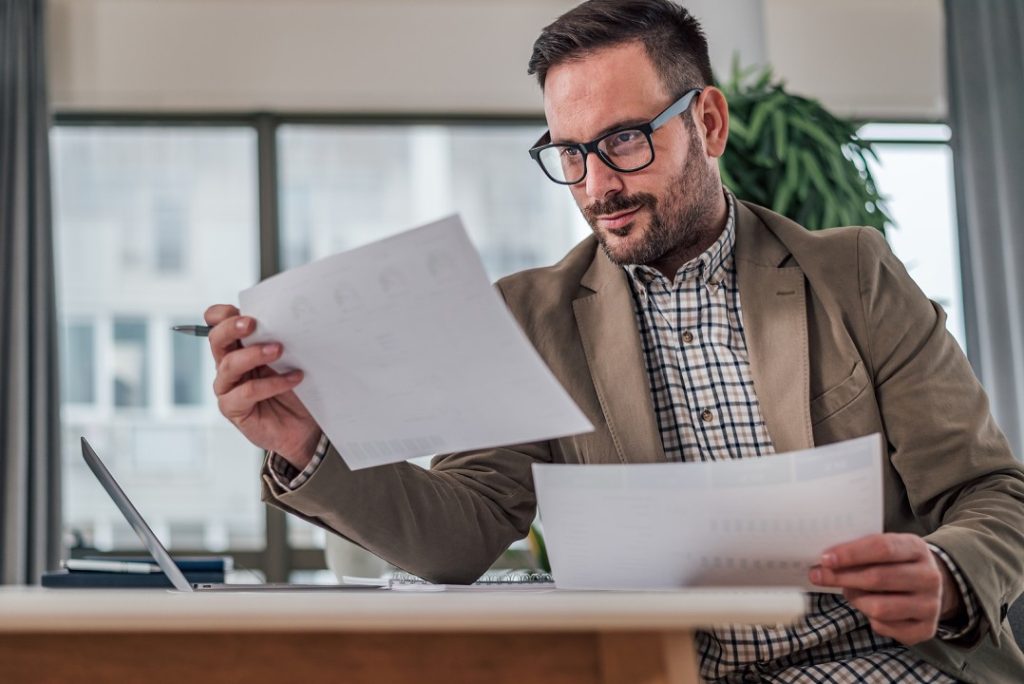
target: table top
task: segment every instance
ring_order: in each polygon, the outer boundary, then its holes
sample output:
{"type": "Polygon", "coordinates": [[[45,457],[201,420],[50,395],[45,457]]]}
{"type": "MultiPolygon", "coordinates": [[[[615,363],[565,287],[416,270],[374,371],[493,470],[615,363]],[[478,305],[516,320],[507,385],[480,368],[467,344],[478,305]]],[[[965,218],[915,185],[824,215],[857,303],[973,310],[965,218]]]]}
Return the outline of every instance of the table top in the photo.
{"type": "Polygon", "coordinates": [[[690,589],[646,592],[533,590],[436,592],[432,593],[387,590],[254,592],[231,593],[140,590],[45,589],[38,587],[0,587],[0,633],[108,631],[379,631],[430,632],[477,630],[496,631],[574,631],[686,629],[726,624],[788,624],[805,614],[806,595],[799,589],[690,589]]]}

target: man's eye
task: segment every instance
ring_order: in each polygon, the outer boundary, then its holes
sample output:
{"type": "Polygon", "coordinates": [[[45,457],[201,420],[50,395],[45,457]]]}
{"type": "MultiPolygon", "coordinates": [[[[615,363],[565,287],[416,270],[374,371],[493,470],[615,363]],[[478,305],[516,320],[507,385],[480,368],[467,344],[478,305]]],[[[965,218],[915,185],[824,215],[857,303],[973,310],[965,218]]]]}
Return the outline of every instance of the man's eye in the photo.
{"type": "Polygon", "coordinates": [[[579,150],[575,148],[562,148],[562,156],[570,158],[576,158],[579,154],[579,150]]]}
{"type": "Polygon", "coordinates": [[[615,135],[615,142],[620,143],[627,143],[635,141],[639,136],[641,134],[637,131],[625,131],[619,133],[615,135]]]}

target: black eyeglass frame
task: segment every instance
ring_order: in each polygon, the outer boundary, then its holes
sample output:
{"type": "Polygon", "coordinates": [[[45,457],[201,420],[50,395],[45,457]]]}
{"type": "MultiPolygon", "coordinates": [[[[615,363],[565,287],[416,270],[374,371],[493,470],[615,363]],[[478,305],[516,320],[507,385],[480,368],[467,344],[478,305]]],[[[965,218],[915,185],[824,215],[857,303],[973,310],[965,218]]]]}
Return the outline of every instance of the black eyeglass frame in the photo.
{"type": "Polygon", "coordinates": [[[692,102],[704,89],[694,88],[686,92],[659,114],[645,124],[625,126],[602,135],[598,138],[586,143],[550,143],[550,131],[546,131],[529,151],[530,156],[534,159],[548,178],[556,183],[564,185],[574,185],[583,181],[587,174],[587,158],[590,153],[596,154],[609,168],[621,173],[630,173],[638,171],[651,165],[655,159],[655,150],[651,135],[674,117],[686,111],[692,102]],[[626,131],[638,131],[644,134],[651,153],[650,159],[643,165],[629,169],[620,168],[613,163],[599,147],[600,143],[610,137],[626,131]],[[540,159],[540,154],[546,149],[555,147],[562,148],[575,148],[583,154],[583,174],[578,180],[568,181],[555,179],[540,159]]]}

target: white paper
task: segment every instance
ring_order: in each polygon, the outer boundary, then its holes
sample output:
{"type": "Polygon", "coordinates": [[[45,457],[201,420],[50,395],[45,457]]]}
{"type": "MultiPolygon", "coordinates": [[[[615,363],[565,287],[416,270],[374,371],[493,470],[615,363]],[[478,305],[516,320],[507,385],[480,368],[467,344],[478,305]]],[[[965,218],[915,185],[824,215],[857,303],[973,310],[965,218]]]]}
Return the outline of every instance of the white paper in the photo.
{"type": "Polygon", "coordinates": [[[881,437],[877,434],[813,449],[769,456],[716,462],[616,465],[534,464],[533,473],[548,553],[557,587],[575,589],[661,589],[691,586],[802,586],[823,592],[809,583],[806,573],[828,547],[883,530],[881,437]]]}
{"type": "Polygon", "coordinates": [[[283,344],[284,356],[272,366],[277,371],[302,368],[305,377],[295,391],[352,470],[433,454],[543,440],[591,431],[591,424],[551,373],[511,315],[491,283],[457,215],[369,245],[284,272],[240,293],[241,312],[257,320],[257,328],[246,344],[275,341],[283,344]]]}

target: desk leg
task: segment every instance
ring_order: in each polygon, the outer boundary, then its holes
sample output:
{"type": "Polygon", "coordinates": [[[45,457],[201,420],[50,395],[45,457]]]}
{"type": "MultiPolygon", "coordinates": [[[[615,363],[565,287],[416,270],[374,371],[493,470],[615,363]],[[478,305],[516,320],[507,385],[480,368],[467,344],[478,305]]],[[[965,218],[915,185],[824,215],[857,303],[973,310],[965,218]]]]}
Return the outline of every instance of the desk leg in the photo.
{"type": "Polygon", "coordinates": [[[602,684],[700,684],[696,653],[692,630],[666,632],[603,632],[599,638],[599,655],[602,684]]]}

